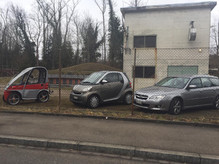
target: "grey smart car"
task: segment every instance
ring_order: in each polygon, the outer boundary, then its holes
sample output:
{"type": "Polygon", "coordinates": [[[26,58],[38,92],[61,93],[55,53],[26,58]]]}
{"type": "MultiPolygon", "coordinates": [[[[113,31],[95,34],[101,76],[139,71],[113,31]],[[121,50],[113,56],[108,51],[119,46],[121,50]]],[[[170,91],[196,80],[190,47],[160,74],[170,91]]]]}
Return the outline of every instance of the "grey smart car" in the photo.
{"type": "Polygon", "coordinates": [[[141,89],[136,91],[134,95],[134,105],[138,107],[143,108],[154,110],[163,110],[168,111],[172,114],[178,114],[184,109],[193,107],[206,106],[213,105],[214,108],[219,109],[219,81],[218,77],[206,75],[194,75],[196,76],[180,77],[167,77],[162,80],[153,86],[141,89]]]}
{"type": "Polygon", "coordinates": [[[101,72],[96,72],[92,74],[83,80],[79,85],[75,85],[70,95],[70,101],[74,103],[75,104],[81,104],[86,105],[91,108],[95,108],[99,106],[100,103],[118,100],[122,100],[125,104],[131,104],[132,102],[132,91],[131,84],[128,78],[125,73],[116,71],[99,71],[101,72]]]}

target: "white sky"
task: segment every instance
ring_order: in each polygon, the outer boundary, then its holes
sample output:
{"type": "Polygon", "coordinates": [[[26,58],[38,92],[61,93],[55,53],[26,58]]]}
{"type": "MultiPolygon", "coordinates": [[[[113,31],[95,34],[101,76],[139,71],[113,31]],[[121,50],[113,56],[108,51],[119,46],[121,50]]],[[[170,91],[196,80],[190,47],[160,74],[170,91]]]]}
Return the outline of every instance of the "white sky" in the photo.
{"type": "MultiPolygon", "coordinates": [[[[207,1],[217,1],[218,5],[213,9],[212,14],[213,19],[211,20],[214,21],[219,20],[219,0],[143,0],[141,1],[145,4],[143,5],[156,5],[163,4],[182,3],[200,2],[207,1]]],[[[79,11],[81,15],[91,15],[93,19],[97,20],[101,20],[101,14],[99,10],[94,2],[94,0],[81,0],[80,4],[79,2],[78,11],[79,11]]],[[[36,3],[35,0],[0,0],[0,6],[1,8],[5,8],[12,3],[21,7],[27,11],[28,12],[30,12],[35,3],[36,3]]],[[[120,9],[122,7],[127,7],[127,3],[131,0],[113,0],[115,3],[114,10],[116,11],[117,15],[121,16],[120,9]]],[[[108,12],[107,10],[107,12],[106,15],[108,12]]]]}

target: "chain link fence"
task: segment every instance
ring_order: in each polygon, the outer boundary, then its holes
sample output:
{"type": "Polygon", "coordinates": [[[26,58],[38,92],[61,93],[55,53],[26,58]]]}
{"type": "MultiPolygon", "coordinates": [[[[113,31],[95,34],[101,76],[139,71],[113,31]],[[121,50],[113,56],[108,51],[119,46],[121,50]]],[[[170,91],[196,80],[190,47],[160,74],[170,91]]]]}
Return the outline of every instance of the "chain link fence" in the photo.
{"type": "MultiPolygon", "coordinates": [[[[124,51],[123,60],[123,70],[127,75],[132,83],[132,87],[136,90],[145,87],[153,85],[159,81],[167,76],[179,76],[199,74],[209,74],[218,75],[219,61],[219,57],[216,55],[210,55],[210,48],[181,48],[177,49],[165,48],[150,48],[144,49],[138,48],[140,49],[126,50],[124,51]]],[[[48,110],[59,111],[61,110],[66,112],[71,110],[80,111],[89,109],[85,106],[77,106],[70,102],[69,97],[71,92],[74,85],[78,84],[89,75],[71,75],[61,74],[61,79],[59,79],[59,74],[49,74],[49,80],[50,88],[52,91],[49,102],[45,103],[26,102],[22,102],[16,107],[12,107],[13,109],[26,108],[24,109],[48,110]],[[59,88],[59,81],[61,81],[60,89],[59,88]]],[[[131,106],[124,105],[121,103],[110,104],[112,103],[101,106],[101,107],[97,109],[91,111],[93,112],[111,108],[114,112],[118,112],[131,111],[131,106]]],[[[3,95],[4,85],[6,85],[6,81],[0,85],[1,89],[0,94],[3,95]]],[[[6,104],[2,100],[1,106],[6,109],[9,105],[6,104]]]]}

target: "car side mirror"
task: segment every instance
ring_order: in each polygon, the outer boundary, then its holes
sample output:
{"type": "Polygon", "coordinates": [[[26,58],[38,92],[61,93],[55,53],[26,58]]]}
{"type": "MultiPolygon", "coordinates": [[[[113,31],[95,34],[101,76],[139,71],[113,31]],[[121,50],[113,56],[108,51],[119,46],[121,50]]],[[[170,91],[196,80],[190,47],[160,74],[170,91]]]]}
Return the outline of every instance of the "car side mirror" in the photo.
{"type": "Polygon", "coordinates": [[[107,83],[107,80],[103,79],[101,82],[101,84],[103,84],[107,83]]]}
{"type": "Polygon", "coordinates": [[[197,88],[197,85],[190,85],[189,84],[188,89],[193,89],[197,88]]]}

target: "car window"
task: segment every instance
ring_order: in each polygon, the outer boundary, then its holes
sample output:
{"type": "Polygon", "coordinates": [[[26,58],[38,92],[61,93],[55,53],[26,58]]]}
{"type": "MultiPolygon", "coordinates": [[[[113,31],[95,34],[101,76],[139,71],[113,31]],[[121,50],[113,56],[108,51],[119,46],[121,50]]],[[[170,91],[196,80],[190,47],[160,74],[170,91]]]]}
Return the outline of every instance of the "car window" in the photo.
{"type": "Polygon", "coordinates": [[[157,83],[156,86],[168,87],[173,88],[177,88],[181,89],[184,88],[187,83],[188,83],[189,79],[190,78],[178,77],[168,77],[164,79],[157,83]]]}
{"type": "Polygon", "coordinates": [[[197,88],[201,88],[202,87],[202,83],[200,78],[197,78],[193,79],[190,83],[190,85],[196,85],[197,88]]]}
{"type": "Polygon", "coordinates": [[[121,74],[118,74],[119,80],[119,81],[123,81],[123,78],[121,74]]]}
{"type": "Polygon", "coordinates": [[[111,73],[107,74],[104,78],[104,80],[106,80],[108,82],[118,82],[119,80],[119,78],[118,73],[111,73]]]}
{"type": "Polygon", "coordinates": [[[211,81],[207,78],[201,78],[202,83],[203,87],[211,87],[212,85],[211,81]]]}
{"type": "Polygon", "coordinates": [[[211,81],[213,86],[219,86],[219,79],[217,78],[210,78],[210,82],[211,81]]]}
{"type": "Polygon", "coordinates": [[[39,83],[39,79],[40,73],[39,69],[34,69],[31,73],[28,80],[28,84],[35,84],[39,83]]]}

